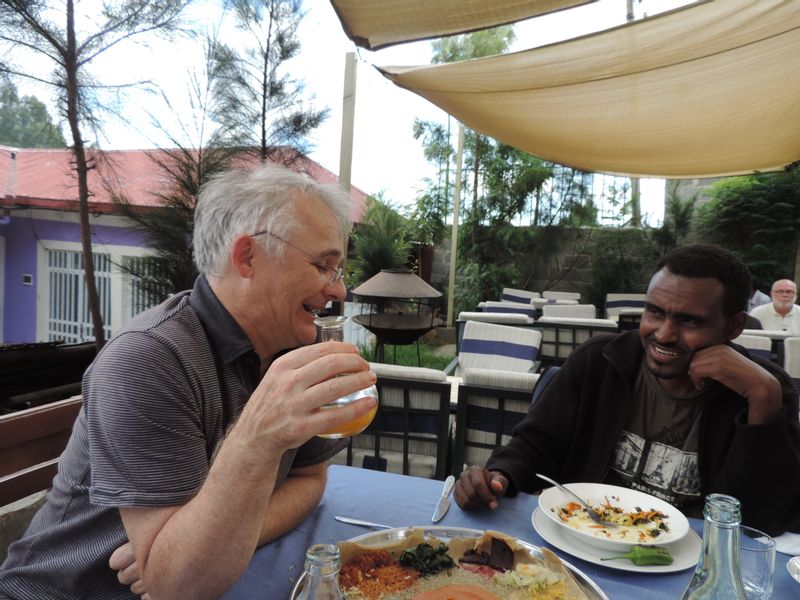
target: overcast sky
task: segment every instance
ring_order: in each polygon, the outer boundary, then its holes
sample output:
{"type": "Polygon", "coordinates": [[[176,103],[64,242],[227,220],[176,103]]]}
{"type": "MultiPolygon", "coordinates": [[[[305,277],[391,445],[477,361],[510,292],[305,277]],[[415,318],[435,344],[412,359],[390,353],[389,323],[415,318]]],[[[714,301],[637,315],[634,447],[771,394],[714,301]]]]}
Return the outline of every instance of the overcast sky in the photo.
{"type": "MultiPolygon", "coordinates": [[[[420,143],[411,135],[414,118],[446,122],[447,115],[429,102],[393,84],[377,72],[373,66],[429,64],[432,53],[429,41],[407,44],[374,52],[358,49],[345,35],[328,0],[305,0],[307,14],[300,28],[301,54],[289,63],[294,76],[304,79],[309,97],[314,97],[317,106],[330,108],[330,118],[313,134],[311,158],[335,173],[339,171],[342,104],[345,57],[348,52],[358,52],[352,183],[368,193],[383,192],[388,200],[401,205],[412,205],[425,177],[433,176],[433,169],[424,159],[420,143]]],[[[166,44],[155,42],[148,48],[126,48],[108,53],[97,67],[103,77],[124,77],[125,81],[150,78],[157,82],[179,107],[186,96],[187,73],[202,57],[201,46],[187,42],[166,44]]],[[[521,50],[562,40],[625,23],[626,0],[600,0],[589,5],[537,18],[516,26],[517,40],[512,50],[521,50]]],[[[161,99],[135,94],[124,111],[134,126],[112,122],[105,125],[106,139],[100,143],[105,149],[141,149],[169,143],[163,133],[149,125],[148,112],[157,114],[174,135],[178,131],[177,120],[189,123],[190,109],[184,104],[177,117],[166,109],[161,99]]],[[[660,218],[662,210],[663,182],[643,180],[643,211],[660,218]]],[[[638,0],[634,2],[637,18],[688,3],[692,0],[638,0]]],[[[217,0],[203,0],[192,9],[192,17],[208,26],[217,20],[217,0]]],[[[19,85],[22,93],[34,93],[45,101],[47,93],[29,85],[19,85]]],[[[76,6],[88,14],[97,14],[86,7],[94,0],[85,0],[76,6]]]]}

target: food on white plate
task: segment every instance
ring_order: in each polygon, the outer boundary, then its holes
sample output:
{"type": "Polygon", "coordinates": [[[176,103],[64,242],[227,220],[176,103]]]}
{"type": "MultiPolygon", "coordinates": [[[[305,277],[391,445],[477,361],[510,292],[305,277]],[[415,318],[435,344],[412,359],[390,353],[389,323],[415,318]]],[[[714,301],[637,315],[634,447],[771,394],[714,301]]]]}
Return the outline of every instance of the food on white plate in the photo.
{"type": "Polygon", "coordinates": [[[605,496],[603,504],[591,505],[603,520],[616,524],[618,527],[607,527],[597,523],[591,519],[586,508],[576,502],[569,502],[556,508],[552,509],[560,520],[568,526],[576,530],[606,539],[634,542],[640,544],[650,544],[658,541],[659,537],[670,531],[667,514],[653,508],[645,509],[636,506],[634,511],[626,511],[613,502],[619,502],[619,498],[605,496]]]}
{"type": "Polygon", "coordinates": [[[422,528],[414,528],[406,538],[378,545],[362,545],[357,542],[339,542],[341,560],[340,585],[349,600],[588,600],[570,572],[557,556],[545,548],[540,548],[541,557],[535,556],[515,539],[499,532],[487,531],[481,537],[457,538],[445,541],[426,535],[422,528]]]}

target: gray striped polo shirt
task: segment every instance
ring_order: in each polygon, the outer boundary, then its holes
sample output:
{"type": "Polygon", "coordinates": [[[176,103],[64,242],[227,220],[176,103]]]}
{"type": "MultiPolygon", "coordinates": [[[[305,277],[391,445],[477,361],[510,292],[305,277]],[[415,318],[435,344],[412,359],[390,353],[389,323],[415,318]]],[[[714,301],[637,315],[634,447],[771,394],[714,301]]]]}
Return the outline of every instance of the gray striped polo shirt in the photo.
{"type": "MultiPolygon", "coordinates": [[[[199,277],[192,292],[182,292],[136,317],[105,345],[83,377],[84,402],[44,507],[37,513],[23,538],[12,545],[0,572],[0,597],[28,600],[100,598],[137,599],[128,588],[119,584],[107,561],[113,551],[127,540],[117,508],[121,506],[155,507],[185,504],[197,493],[206,478],[213,453],[260,380],[260,360],[245,334],[213,293],[204,277],[199,277]]],[[[324,462],[344,447],[345,442],[313,438],[299,449],[288,451],[282,459],[278,482],[283,481],[289,469],[324,462]]]]}

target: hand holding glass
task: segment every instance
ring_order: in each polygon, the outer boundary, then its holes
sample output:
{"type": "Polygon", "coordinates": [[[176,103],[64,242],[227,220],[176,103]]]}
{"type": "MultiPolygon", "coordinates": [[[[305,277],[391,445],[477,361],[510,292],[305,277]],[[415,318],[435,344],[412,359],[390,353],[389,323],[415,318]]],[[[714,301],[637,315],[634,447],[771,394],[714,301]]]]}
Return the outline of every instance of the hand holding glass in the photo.
{"type": "MultiPolygon", "coordinates": [[[[341,397],[331,403],[321,406],[323,410],[335,409],[342,406],[356,401],[362,398],[375,397],[375,405],[371,411],[362,416],[319,434],[319,437],[334,439],[356,435],[364,430],[372,421],[377,411],[378,391],[374,384],[366,388],[341,397]]],[[[321,342],[330,341],[344,341],[343,329],[348,317],[340,316],[331,316],[327,317],[316,317],[315,324],[319,327],[321,342]]]]}

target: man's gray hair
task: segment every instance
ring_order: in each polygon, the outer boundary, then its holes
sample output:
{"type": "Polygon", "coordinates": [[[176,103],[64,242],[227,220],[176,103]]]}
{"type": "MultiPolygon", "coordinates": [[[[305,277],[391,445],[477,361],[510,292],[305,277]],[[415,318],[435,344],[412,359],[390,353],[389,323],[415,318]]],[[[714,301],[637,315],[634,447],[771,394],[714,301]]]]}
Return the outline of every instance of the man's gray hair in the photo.
{"type": "MultiPolygon", "coordinates": [[[[349,235],[352,225],[349,218],[351,197],[337,185],[319,184],[306,176],[275,164],[268,164],[253,170],[229,170],[216,175],[200,190],[195,209],[193,243],[194,258],[198,271],[206,276],[217,277],[223,274],[233,240],[239,235],[267,231],[285,239],[302,224],[297,221],[296,204],[314,199],[321,201],[334,213],[343,236],[349,235]]],[[[286,248],[270,236],[264,236],[260,242],[270,254],[281,255],[286,248]]]]}

